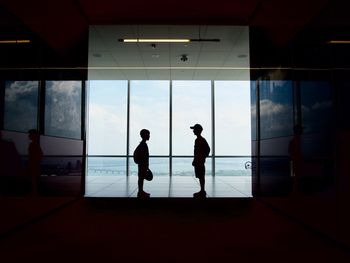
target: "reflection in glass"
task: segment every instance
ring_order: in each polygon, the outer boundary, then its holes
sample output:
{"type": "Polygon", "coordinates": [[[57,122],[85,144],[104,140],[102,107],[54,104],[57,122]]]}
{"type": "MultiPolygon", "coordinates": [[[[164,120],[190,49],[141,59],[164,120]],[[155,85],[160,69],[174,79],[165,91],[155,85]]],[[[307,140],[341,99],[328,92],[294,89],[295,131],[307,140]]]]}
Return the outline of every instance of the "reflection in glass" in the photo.
{"type": "Polygon", "coordinates": [[[81,176],[82,174],[82,157],[69,157],[61,156],[59,157],[45,156],[42,161],[41,164],[41,175],[44,176],[81,176]]]}
{"type": "Polygon", "coordinates": [[[31,129],[37,129],[38,98],[38,81],[6,81],[5,84],[4,122],[4,129],[18,131],[22,132],[26,132],[31,129]]]}
{"type": "Polygon", "coordinates": [[[338,124],[340,128],[344,130],[350,130],[350,118],[345,118],[342,116],[350,116],[350,108],[348,104],[348,98],[350,98],[350,88],[349,90],[350,85],[350,81],[346,81],[342,80],[339,79],[337,91],[337,101],[338,101],[337,105],[338,109],[337,108],[338,117],[337,126],[338,124]]]}
{"type": "Polygon", "coordinates": [[[47,135],[77,139],[81,139],[81,113],[82,91],[82,81],[47,81],[46,84],[45,127],[45,134],[47,135]]]}
{"type": "Polygon", "coordinates": [[[261,138],[262,139],[284,136],[288,136],[293,134],[293,96],[292,81],[260,81],[260,116],[261,138]]]}
{"type": "Polygon", "coordinates": [[[250,81],[216,81],[215,84],[215,155],[251,155],[250,116],[250,81]]]}
{"type": "Polygon", "coordinates": [[[147,143],[149,148],[150,155],[169,155],[169,81],[131,81],[130,90],[130,151],[131,155],[141,140],[140,133],[141,128],[150,130],[150,139],[147,143]]]}
{"type": "Polygon", "coordinates": [[[327,81],[301,81],[300,85],[301,102],[302,118],[303,133],[310,133],[315,132],[328,131],[332,126],[332,92],[330,83],[327,81]]]}
{"type": "Polygon", "coordinates": [[[126,149],[127,101],[127,81],[89,81],[89,100],[88,143],[88,155],[126,155],[126,149]]]}
{"type": "Polygon", "coordinates": [[[173,81],[173,114],[172,118],[173,128],[173,138],[172,142],[174,155],[193,155],[193,150],[195,137],[190,127],[197,123],[201,124],[204,129],[202,135],[207,141],[210,146],[211,144],[211,81],[173,81]]]}
{"type": "Polygon", "coordinates": [[[257,140],[257,120],[256,118],[257,114],[257,110],[256,106],[257,102],[257,93],[256,95],[257,87],[257,81],[252,81],[251,84],[251,95],[250,99],[251,105],[250,103],[251,111],[250,117],[251,119],[251,136],[252,140],[257,140]]]}

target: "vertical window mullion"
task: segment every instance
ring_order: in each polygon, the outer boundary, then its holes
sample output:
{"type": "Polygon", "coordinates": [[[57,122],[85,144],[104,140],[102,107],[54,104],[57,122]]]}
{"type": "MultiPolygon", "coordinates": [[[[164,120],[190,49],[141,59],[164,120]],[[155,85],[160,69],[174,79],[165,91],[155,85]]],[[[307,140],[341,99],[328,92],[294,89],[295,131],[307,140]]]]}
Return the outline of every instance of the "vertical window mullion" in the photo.
{"type": "Polygon", "coordinates": [[[46,106],[46,81],[44,80],[40,80],[39,83],[39,87],[38,106],[38,126],[40,134],[45,135],[45,122],[46,106]]]}
{"type": "Polygon", "coordinates": [[[170,78],[169,85],[170,85],[169,88],[169,176],[172,176],[172,81],[170,78]]]}
{"type": "Polygon", "coordinates": [[[88,122],[86,116],[88,116],[88,102],[87,98],[88,96],[87,85],[87,81],[82,81],[82,86],[81,93],[82,91],[81,100],[81,124],[82,122],[81,129],[81,138],[83,141],[83,146],[82,167],[82,172],[81,189],[81,193],[80,191],[81,196],[84,196],[86,191],[86,181],[87,161],[87,136],[86,131],[87,131],[86,127],[88,122]]]}
{"type": "Polygon", "coordinates": [[[4,123],[5,107],[5,83],[4,81],[0,81],[0,114],[0,129],[4,129],[4,123]]]}
{"type": "Polygon", "coordinates": [[[127,135],[126,152],[126,176],[129,176],[129,153],[130,135],[130,80],[128,80],[127,91],[127,135]]]}
{"type": "Polygon", "coordinates": [[[212,176],[215,176],[215,93],[214,84],[214,80],[212,80],[211,83],[211,105],[212,123],[212,147],[211,151],[212,155],[212,176]]]}

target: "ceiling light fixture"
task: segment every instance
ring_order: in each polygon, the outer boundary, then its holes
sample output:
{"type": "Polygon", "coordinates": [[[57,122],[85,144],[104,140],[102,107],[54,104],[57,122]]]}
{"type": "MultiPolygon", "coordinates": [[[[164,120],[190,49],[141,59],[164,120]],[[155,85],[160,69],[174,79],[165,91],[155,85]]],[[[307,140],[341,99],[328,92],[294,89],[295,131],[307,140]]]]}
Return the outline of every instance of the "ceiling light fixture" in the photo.
{"type": "Polygon", "coordinates": [[[328,44],[350,44],[350,40],[330,40],[332,41],[328,41],[328,44]]]}
{"type": "Polygon", "coordinates": [[[0,40],[0,44],[24,44],[32,42],[29,40],[0,40]]]}
{"type": "Polygon", "coordinates": [[[162,38],[156,39],[158,38],[152,39],[134,38],[129,38],[127,39],[118,39],[119,42],[132,43],[179,43],[198,42],[218,42],[221,40],[219,39],[160,39],[162,38]]]}

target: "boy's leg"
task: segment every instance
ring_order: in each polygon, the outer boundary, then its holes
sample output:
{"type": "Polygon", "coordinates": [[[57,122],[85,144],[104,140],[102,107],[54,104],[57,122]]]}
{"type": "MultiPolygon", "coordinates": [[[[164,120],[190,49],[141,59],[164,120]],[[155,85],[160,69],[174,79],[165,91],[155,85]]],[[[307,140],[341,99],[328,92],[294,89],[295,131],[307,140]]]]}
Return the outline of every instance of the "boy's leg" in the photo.
{"type": "Polygon", "coordinates": [[[138,177],[138,197],[149,197],[150,195],[151,194],[147,193],[143,190],[145,174],[147,172],[147,168],[140,165],[139,164],[138,177]]]}
{"type": "Polygon", "coordinates": [[[205,188],[205,166],[203,165],[204,166],[199,166],[195,167],[195,172],[196,176],[199,180],[200,186],[200,191],[194,194],[194,197],[204,196],[206,195],[205,188]]]}
{"type": "Polygon", "coordinates": [[[139,174],[138,179],[138,190],[139,192],[143,192],[143,184],[144,180],[143,179],[139,174]]]}
{"type": "Polygon", "coordinates": [[[205,177],[204,176],[200,178],[199,179],[200,184],[200,188],[201,190],[199,191],[203,191],[201,192],[205,191],[205,177]]]}

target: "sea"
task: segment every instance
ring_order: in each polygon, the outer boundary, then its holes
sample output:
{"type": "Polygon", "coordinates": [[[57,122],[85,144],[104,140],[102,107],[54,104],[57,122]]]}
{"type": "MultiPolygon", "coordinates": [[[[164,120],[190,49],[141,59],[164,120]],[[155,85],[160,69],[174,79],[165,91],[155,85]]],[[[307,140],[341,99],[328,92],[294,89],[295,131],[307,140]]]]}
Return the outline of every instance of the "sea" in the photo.
{"type": "MultiPolygon", "coordinates": [[[[216,176],[251,176],[251,158],[245,157],[230,158],[222,157],[215,157],[215,171],[213,169],[213,158],[207,158],[205,166],[206,166],[206,175],[212,175],[214,172],[216,176]]],[[[87,176],[125,176],[127,172],[127,161],[126,157],[87,157],[87,176]]],[[[194,174],[192,163],[193,158],[189,157],[185,158],[174,157],[171,159],[172,163],[171,172],[173,176],[193,176],[194,174]]],[[[149,167],[155,176],[169,176],[170,172],[170,157],[151,157],[149,167]]],[[[129,158],[129,176],[137,176],[137,164],[135,164],[132,158],[129,158]]]]}

